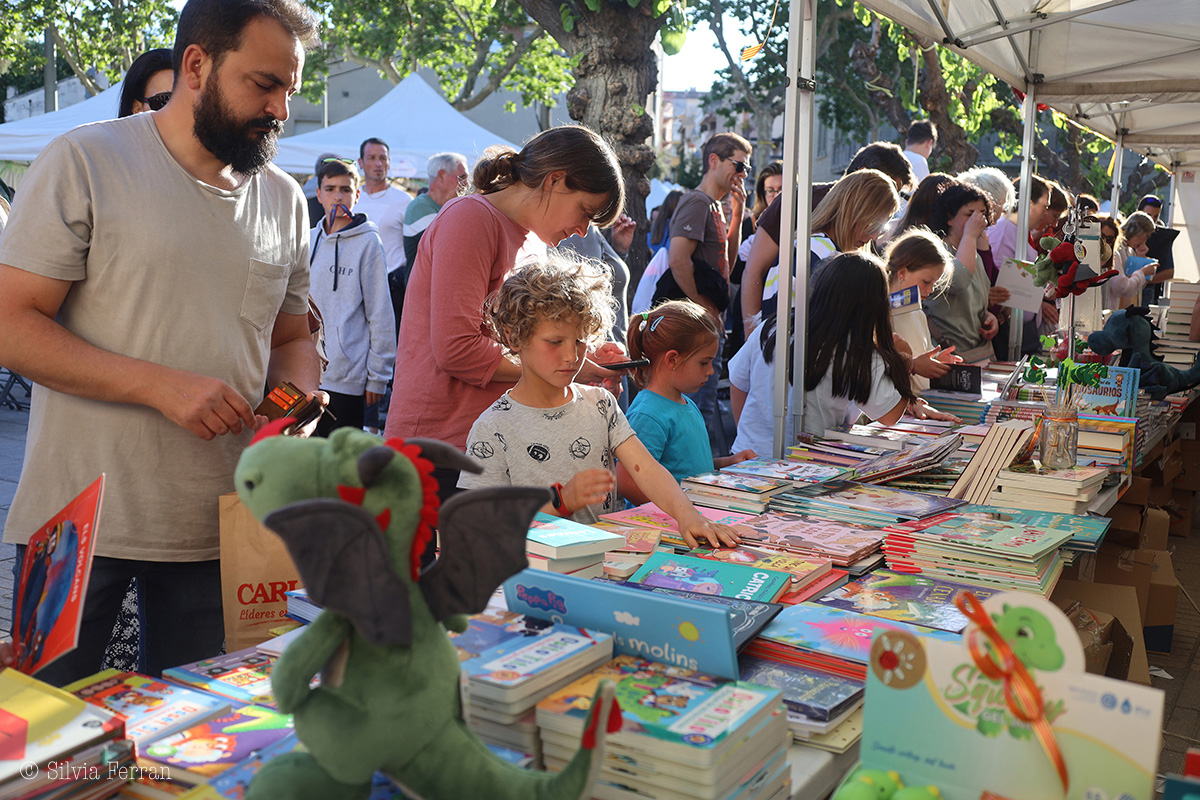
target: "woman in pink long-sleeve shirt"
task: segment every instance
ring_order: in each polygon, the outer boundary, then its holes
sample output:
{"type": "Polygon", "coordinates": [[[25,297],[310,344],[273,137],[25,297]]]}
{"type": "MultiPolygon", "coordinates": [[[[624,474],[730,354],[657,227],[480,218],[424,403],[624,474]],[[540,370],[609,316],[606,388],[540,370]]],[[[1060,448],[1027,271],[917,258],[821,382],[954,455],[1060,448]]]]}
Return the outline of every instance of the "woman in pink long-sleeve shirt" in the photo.
{"type": "MultiPolygon", "coordinates": [[[[526,250],[556,244],[574,234],[585,235],[591,222],[603,227],[612,223],[623,209],[624,191],[619,164],[611,148],[598,135],[580,126],[562,126],[537,134],[518,152],[510,148],[490,147],[477,164],[471,179],[478,193],[448,201],[423,235],[408,284],[398,340],[393,393],[385,430],[387,437],[440,439],[463,449],[470,427],[478,416],[521,376],[520,365],[484,330],[481,311],[485,298],[499,287],[526,250]]],[[[456,490],[457,470],[435,470],[443,500],[456,490]]],[[[585,382],[611,377],[613,373],[588,361],[578,379],[585,382]]]]}

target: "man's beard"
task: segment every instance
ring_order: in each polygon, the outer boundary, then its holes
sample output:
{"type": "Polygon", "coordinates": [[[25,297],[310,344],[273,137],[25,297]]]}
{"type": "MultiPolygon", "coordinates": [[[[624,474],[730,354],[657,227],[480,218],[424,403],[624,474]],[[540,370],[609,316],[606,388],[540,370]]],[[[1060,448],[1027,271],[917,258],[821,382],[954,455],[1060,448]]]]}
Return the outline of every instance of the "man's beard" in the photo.
{"type": "Polygon", "coordinates": [[[203,146],[215,157],[241,174],[254,175],[273,159],[277,151],[277,140],[283,129],[283,123],[273,117],[267,116],[246,121],[238,120],[225,103],[214,70],[205,89],[200,95],[194,107],[194,134],[203,146]],[[266,134],[256,129],[267,129],[266,134]]]}

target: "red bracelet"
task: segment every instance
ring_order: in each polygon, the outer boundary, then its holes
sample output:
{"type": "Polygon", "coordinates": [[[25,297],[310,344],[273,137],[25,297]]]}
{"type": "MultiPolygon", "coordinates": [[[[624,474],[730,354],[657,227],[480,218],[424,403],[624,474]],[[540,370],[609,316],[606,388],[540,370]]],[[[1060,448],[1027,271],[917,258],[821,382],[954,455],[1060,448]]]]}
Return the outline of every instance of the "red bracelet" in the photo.
{"type": "Polygon", "coordinates": [[[563,483],[554,483],[551,487],[555,509],[562,517],[570,517],[573,513],[565,504],[563,483]]]}

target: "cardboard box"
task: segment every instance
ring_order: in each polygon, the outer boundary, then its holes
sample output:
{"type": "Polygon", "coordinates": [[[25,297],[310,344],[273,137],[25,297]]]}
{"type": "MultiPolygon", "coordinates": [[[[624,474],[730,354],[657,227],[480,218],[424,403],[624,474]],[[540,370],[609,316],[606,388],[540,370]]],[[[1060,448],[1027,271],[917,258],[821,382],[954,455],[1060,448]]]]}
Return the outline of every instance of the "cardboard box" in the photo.
{"type": "Polygon", "coordinates": [[[1104,612],[1093,612],[1083,607],[1079,601],[1072,601],[1063,611],[1075,627],[1084,651],[1086,672],[1105,676],[1111,658],[1113,647],[1111,637],[1114,624],[1118,624],[1113,616],[1104,612]]]}
{"type": "Polygon", "coordinates": [[[1115,677],[1150,686],[1149,665],[1145,648],[1135,590],[1128,586],[1060,580],[1051,596],[1051,600],[1061,607],[1066,607],[1073,601],[1078,601],[1091,612],[1112,614],[1120,624],[1119,628],[1115,625],[1109,637],[1114,646],[1106,672],[1109,677],[1115,677]]]}
{"type": "Polygon", "coordinates": [[[1178,439],[1163,446],[1162,453],[1152,461],[1144,463],[1141,472],[1142,477],[1150,480],[1154,483],[1165,484],[1174,481],[1181,471],[1183,467],[1182,442],[1178,439]]]}
{"type": "Polygon", "coordinates": [[[1152,482],[1149,478],[1137,476],[1133,476],[1129,485],[1119,497],[1119,504],[1144,507],[1147,503],[1152,482]]]}
{"type": "Polygon", "coordinates": [[[1164,551],[1153,551],[1153,561],[1147,608],[1144,621],[1144,639],[1148,651],[1163,653],[1169,653],[1171,648],[1179,586],[1170,554],[1164,551]]]}
{"type": "Polygon", "coordinates": [[[1134,505],[1119,502],[1110,509],[1108,515],[1112,522],[1109,533],[1105,536],[1107,541],[1114,532],[1123,531],[1133,533],[1135,540],[1139,538],[1142,527],[1144,506],[1134,505]]]}
{"type": "Polygon", "coordinates": [[[1170,529],[1170,535],[1185,537],[1190,535],[1194,522],[1194,493],[1189,490],[1174,488],[1172,494],[1172,507],[1167,509],[1172,516],[1172,521],[1170,529]]]}
{"type": "Polygon", "coordinates": [[[1149,507],[1144,514],[1139,545],[1140,549],[1144,549],[1160,551],[1167,549],[1171,517],[1165,510],[1149,507]]]}
{"type": "Polygon", "coordinates": [[[1193,440],[1181,440],[1182,454],[1181,472],[1175,479],[1174,485],[1179,488],[1194,491],[1200,491],[1200,441],[1193,440]]]}
{"type": "Polygon", "coordinates": [[[1139,610],[1138,619],[1140,625],[1144,625],[1146,612],[1149,603],[1150,583],[1154,569],[1155,551],[1125,548],[1106,542],[1097,553],[1093,578],[1095,583],[1115,584],[1129,586],[1133,588],[1137,597],[1139,610]]]}
{"type": "Polygon", "coordinates": [[[1148,502],[1148,507],[1155,508],[1160,508],[1171,503],[1173,498],[1172,491],[1175,481],[1160,485],[1152,485],[1149,491],[1148,502]]]}

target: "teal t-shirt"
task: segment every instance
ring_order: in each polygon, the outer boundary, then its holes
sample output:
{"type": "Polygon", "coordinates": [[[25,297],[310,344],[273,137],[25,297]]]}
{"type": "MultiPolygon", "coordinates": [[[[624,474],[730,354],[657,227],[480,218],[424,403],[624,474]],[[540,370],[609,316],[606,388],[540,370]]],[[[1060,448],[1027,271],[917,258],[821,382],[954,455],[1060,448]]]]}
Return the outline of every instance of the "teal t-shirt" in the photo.
{"type": "Polygon", "coordinates": [[[702,414],[691,399],[684,395],[684,403],[677,403],[649,390],[641,390],[631,404],[626,416],[637,435],[653,457],[667,469],[678,481],[691,476],[711,471],[714,467],[707,431],[702,414]]]}

